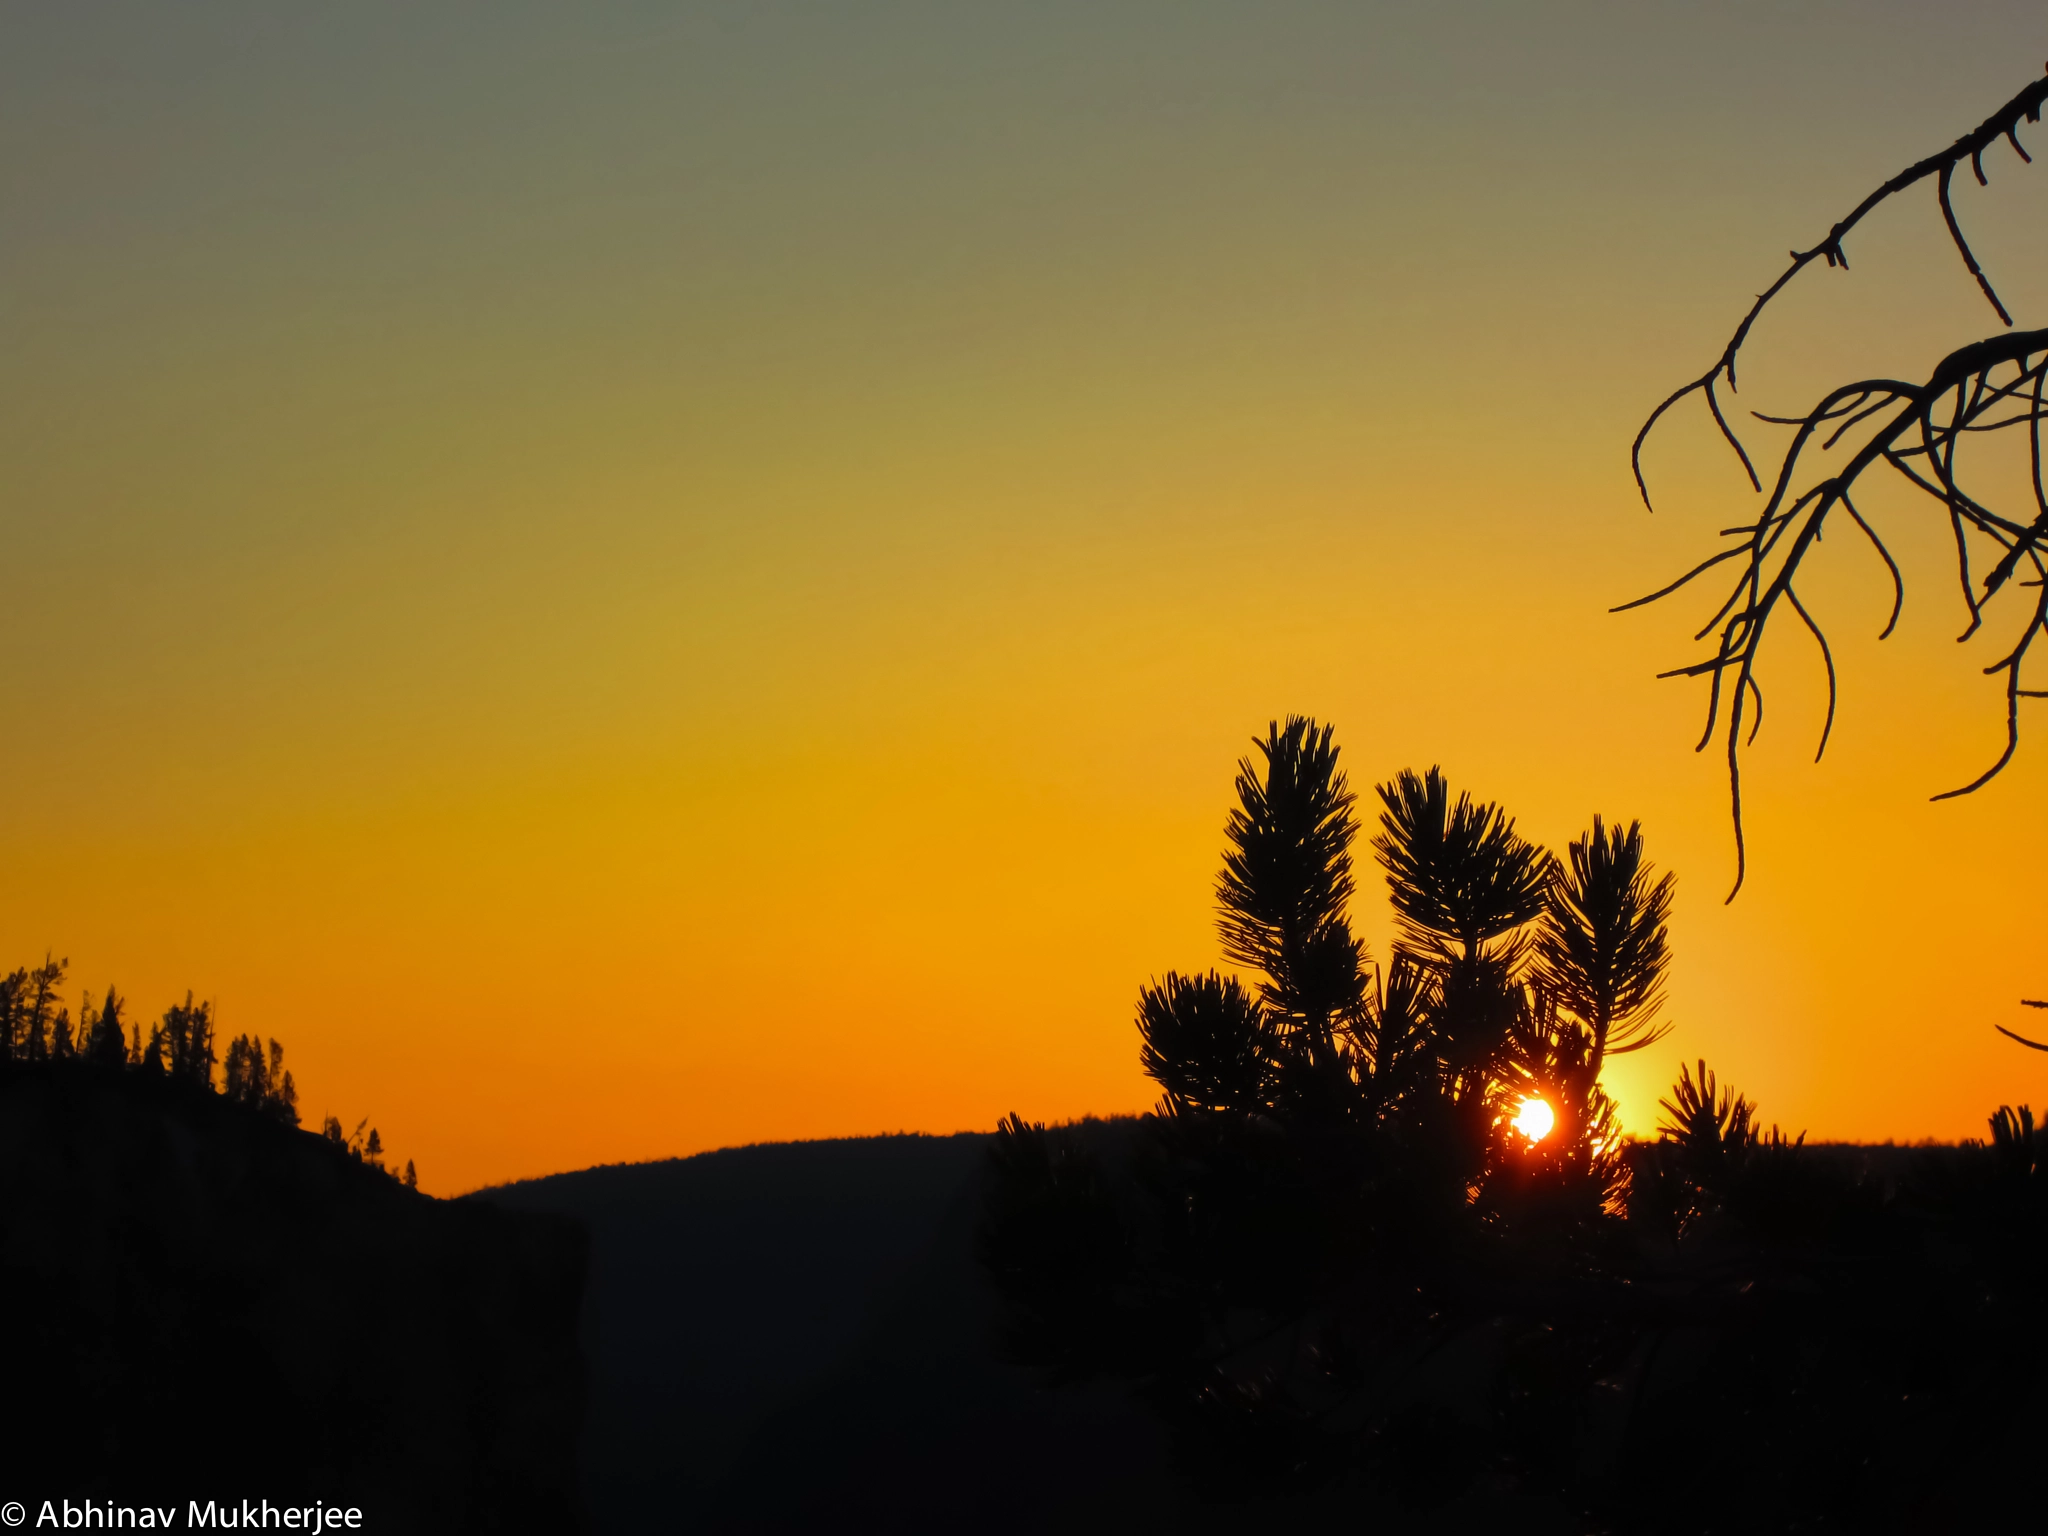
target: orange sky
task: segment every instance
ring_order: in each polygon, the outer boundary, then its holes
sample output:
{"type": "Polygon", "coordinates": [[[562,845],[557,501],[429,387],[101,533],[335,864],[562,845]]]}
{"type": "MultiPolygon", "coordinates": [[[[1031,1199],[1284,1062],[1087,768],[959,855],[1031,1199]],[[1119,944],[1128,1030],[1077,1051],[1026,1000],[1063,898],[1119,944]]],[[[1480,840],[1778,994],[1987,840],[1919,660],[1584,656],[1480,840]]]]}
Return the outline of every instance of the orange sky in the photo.
{"type": "MultiPolygon", "coordinates": [[[[1788,634],[1749,778],[1752,876],[1733,907],[1725,788],[1686,685],[1653,681],[1712,605],[1604,613],[1695,560],[1752,502],[1691,416],[1653,445],[1656,516],[1634,502],[1625,449],[1645,408],[1714,353],[1750,293],[1874,183],[1976,121],[2048,58],[2048,30],[2030,6],[1200,6],[599,8],[365,6],[297,17],[214,1],[12,14],[0,58],[0,696],[13,732],[0,772],[0,957],[71,956],[75,979],[159,1010],[189,987],[287,1047],[309,1118],[370,1115],[432,1190],[738,1142],[1143,1109],[1130,1009],[1147,976],[1215,963],[1211,895],[1234,760],[1268,718],[1298,710],[1334,721],[1358,786],[1433,761],[1556,846],[1600,813],[1644,819],[1655,859],[1680,875],[1669,1042],[1612,1070],[1628,1124],[1644,1131],[1679,1060],[1703,1055],[1791,1129],[1858,1138],[1970,1135],[1994,1104],[2048,1095],[2042,1064],[1992,1033],[2048,986],[2040,917],[2048,742],[1972,801],[1929,805],[1997,751],[1991,636],[1960,650],[1943,533],[1901,499],[1881,508],[1916,581],[1898,637],[1874,644],[1889,598],[1874,558],[1843,540],[1812,587],[1845,678],[1835,745],[1815,768],[1816,669],[1788,634]]],[[[1922,198],[1868,222],[1849,274],[1813,273],[1759,335],[1745,376],[1758,408],[1792,408],[1852,368],[1910,373],[1991,324],[1922,198]]],[[[2023,325],[2048,312],[2048,182],[2003,157],[1959,205],[2023,325]]],[[[1383,951],[1389,923],[1371,880],[1358,922],[1383,951]]]]}

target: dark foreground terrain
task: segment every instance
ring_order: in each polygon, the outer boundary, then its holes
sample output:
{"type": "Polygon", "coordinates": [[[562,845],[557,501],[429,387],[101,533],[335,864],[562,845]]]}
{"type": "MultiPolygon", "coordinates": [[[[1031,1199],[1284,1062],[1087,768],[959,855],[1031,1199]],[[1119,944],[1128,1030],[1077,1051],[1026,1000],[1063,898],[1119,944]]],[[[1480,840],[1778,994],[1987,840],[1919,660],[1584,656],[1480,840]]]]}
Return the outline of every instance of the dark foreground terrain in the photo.
{"type": "MultiPolygon", "coordinates": [[[[589,1225],[592,1268],[582,1316],[590,1395],[581,1463],[591,1528],[598,1532],[912,1531],[1247,1530],[1363,1513],[1357,1496],[1210,1507],[1193,1500],[1171,1469],[1166,1438],[1144,1406],[1116,1387],[1050,1388],[995,1354],[996,1297],[973,1254],[989,1137],[946,1137],[906,1136],[742,1148],[662,1163],[593,1169],[485,1191],[472,1199],[515,1210],[573,1215],[589,1225]]],[[[1492,1531],[1504,1517],[1528,1534],[1570,1529],[1559,1512],[1507,1499],[1473,1499],[1427,1516],[1377,1510],[1378,1530],[1492,1531]]]]}
{"type": "MultiPolygon", "coordinates": [[[[592,1169],[438,1202],[413,1192],[329,1142],[148,1074],[35,1067],[0,1073],[0,1299],[8,1336],[0,1499],[323,1501],[361,1506],[379,1531],[624,1532],[1254,1530],[1360,1523],[1383,1532],[1610,1529],[1495,1478],[1441,1483],[1432,1508],[1397,1506],[1359,1484],[1271,1499],[1201,1499],[1151,1410],[1113,1382],[1058,1387],[1002,1358],[998,1297],[975,1252],[992,1175],[987,1136],[907,1136],[735,1149],[667,1163],[592,1169]]],[[[1729,1260],[1730,1305],[1662,1335],[1624,1381],[1632,1427],[1574,1426],[1574,1438],[1641,1463],[1647,1507],[1675,1516],[1704,1507],[1737,1470],[1685,1448],[1734,1447],[1776,1486],[1814,1492],[1825,1468],[1847,1469],[1843,1498],[1906,1467],[1911,1520],[1861,1529],[1975,1529],[2033,1493],[2042,1414],[2035,1321],[2000,1323],[1972,1302],[1971,1226],[1916,1206],[1946,1182],[1966,1191],[1986,1149],[1806,1148],[1806,1184],[1847,1189],[1850,1215],[1899,1241],[1852,1243],[1859,1229],[1729,1260]],[[1800,1418],[1765,1392],[1782,1368],[1823,1408],[1835,1440],[1776,1432],[1800,1418]],[[1730,1343],[1771,1344],[1754,1392],[1700,1394],[1743,1365],[1730,1343]],[[1643,1438],[1676,1412],[1672,1460],[1643,1438]]],[[[1754,1508],[1740,1522],[1654,1521],[1627,1529],[1808,1529],[1754,1508]]],[[[1078,1128],[1111,1152],[1136,1139],[1133,1123],[1078,1128]]],[[[2023,1242],[1998,1263],[2037,1276],[2038,1251],[2023,1242]]],[[[1456,1350],[1426,1374],[1455,1399],[1456,1350]]]]}
{"type": "Polygon", "coordinates": [[[584,1265],[584,1234],[575,1222],[420,1196],[324,1139],[161,1076],[62,1062],[0,1071],[0,1313],[5,1331],[6,1392],[0,1396],[0,1499],[25,1502],[32,1529],[44,1498],[176,1506],[183,1530],[187,1499],[356,1506],[376,1532],[573,1532],[581,1525],[574,1459],[583,1386],[575,1327],[584,1265]]]}

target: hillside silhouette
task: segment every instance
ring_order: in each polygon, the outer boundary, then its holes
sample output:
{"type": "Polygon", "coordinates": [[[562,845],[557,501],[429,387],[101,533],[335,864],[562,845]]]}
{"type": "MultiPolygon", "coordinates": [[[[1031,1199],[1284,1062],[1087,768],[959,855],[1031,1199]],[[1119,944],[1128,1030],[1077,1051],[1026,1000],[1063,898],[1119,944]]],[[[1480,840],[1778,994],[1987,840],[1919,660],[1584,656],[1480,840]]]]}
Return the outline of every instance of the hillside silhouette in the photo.
{"type": "Polygon", "coordinates": [[[464,1202],[572,1217],[588,1229],[592,1255],[580,1323],[591,1392],[582,1464],[590,1509],[598,1530],[648,1529],[676,1509],[699,1514],[769,1414],[824,1380],[854,1355],[882,1298],[923,1259],[945,1213],[977,1176],[986,1137],[908,1137],[749,1147],[658,1163],[596,1168],[481,1191],[464,1202]]]}
{"type": "MultiPolygon", "coordinates": [[[[1995,1229],[2019,1172],[2000,1147],[1804,1145],[1796,1187],[1765,1165],[1730,1186],[1739,1214],[1698,1229],[1662,1277],[1681,1309],[1626,1383],[1637,1404],[1634,1435],[1613,1411],[1568,1419],[1595,1453],[1628,1452],[1640,1519],[1591,1518],[1567,1496],[1449,1469],[1450,1488],[1391,1487],[1341,1478],[1310,1487],[1214,1487],[1228,1468],[1187,1466],[1174,1423],[1142,1381],[1050,1375],[1006,1353],[1006,1300],[978,1255],[1001,1176],[993,1136],[895,1137],[747,1147],[662,1163],[592,1169],[481,1192],[470,1199],[577,1217],[591,1229],[591,1279],[581,1314],[590,1390],[581,1471],[592,1531],[773,1532],[839,1528],[1236,1531],[1342,1521],[1394,1532],[1764,1529],[1812,1518],[1814,1506],[1858,1507],[1857,1468],[1892,1457],[1924,1502],[1864,1521],[1867,1529],[1938,1528],[2031,1494],[2031,1444],[2042,1428],[2026,1322],[2005,1315],[2009,1338],[1950,1308],[1981,1277],[1950,1239],[1995,1229]],[[1840,1418],[1822,1434],[1786,1416],[1773,1384],[1789,1364],[1820,1391],[1804,1415],[1840,1418]],[[1905,1400],[1878,1387],[1905,1372],[1905,1400]]],[[[1139,1199],[1146,1126],[1132,1119],[1049,1128],[1046,1135],[1099,1168],[1119,1199],[1139,1199]]],[[[1484,1399],[1496,1338],[1484,1333],[1440,1357],[1422,1390],[1454,1408],[1484,1399]]]]}
{"type": "Polygon", "coordinates": [[[260,1498],[354,1504],[389,1530],[565,1532],[579,1528],[574,1457],[582,1388],[575,1324],[585,1245],[576,1224],[423,1196],[324,1137],[171,1075],[98,1067],[83,1059],[12,1064],[0,1072],[0,1302],[7,1320],[8,1384],[4,1430],[12,1497],[178,1500],[260,1498]]]}
{"type": "Polygon", "coordinates": [[[391,1166],[374,1128],[299,1130],[296,1087],[276,1042],[238,1036],[218,1061],[210,1006],[187,997],[146,1027],[112,987],[68,1015],[57,960],[0,979],[0,1300],[15,1323],[9,1441],[67,1497],[247,1494],[352,1502],[398,1530],[643,1531],[1237,1529],[1350,1520],[1388,1531],[1677,1532],[1921,1529],[1990,1513],[2030,1490],[2030,1451],[2048,1424],[2037,1384],[2048,1363],[2048,1146],[2028,1107],[1998,1109],[1985,1142],[1923,1149],[1814,1146],[1773,1126],[1702,1060],[1683,1069],[1653,1139],[1623,1137],[1600,1077],[1608,1059],[1659,1040],[1675,880],[1653,867],[1642,827],[1599,819],[1555,856],[1434,768],[1387,779],[1365,824],[1331,727],[1299,716],[1273,723],[1240,766],[1217,891],[1221,970],[1166,971],[1139,986],[1132,1049],[1161,1098],[1138,1119],[726,1150],[663,1163],[588,1169],[437,1202],[391,1166]],[[1396,936],[1382,962],[1356,936],[1363,848],[1384,875],[1396,936]]]}
{"type": "MultiPolygon", "coordinates": [[[[902,1136],[748,1147],[657,1163],[586,1170],[479,1192],[472,1200],[579,1218],[591,1231],[591,1266],[582,1319],[590,1388],[581,1466],[592,1531],[789,1532],[825,1529],[1033,1532],[1147,1529],[1238,1530],[1263,1522],[1360,1517],[1359,1499],[1313,1491],[1216,1506],[1189,1488],[1174,1466],[1167,1432],[1146,1403],[1119,1384],[1055,1387],[1000,1353],[1001,1297],[975,1252],[993,1177],[990,1135],[902,1136]]],[[[1568,1530],[1561,1511],[1534,1500],[1487,1494],[1423,1517],[1376,1499],[1364,1504],[1386,1531],[1494,1531],[1507,1516],[1532,1533],[1568,1530]]],[[[1108,1143],[1130,1142],[1139,1127],[1127,1120],[1080,1125],[1072,1134],[1108,1143]]]]}
{"type": "Polygon", "coordinates": [[[319,1134],[299,1130],[298,1089],[279,1042],[241,1034],[218,1050],[213,1006],[189,995],[147,1023],[113,987],[84,997],[76,1021],[60,1000],[68,965],[49,957],[0,976],[0,1312],[8,1321],[7,1465],[34,1475],[10,1494],[73,1500],[259,1499],[356,1507],[388,1530],[569,1531],[581,1522],[574,1457],[583,1388],[576,1325],[586,1240],[578,1224],[422,1196],[413,1166],[388,1168],[379,1132],[364,1119],[351,1134],[331,1115],[319,1134]]]}

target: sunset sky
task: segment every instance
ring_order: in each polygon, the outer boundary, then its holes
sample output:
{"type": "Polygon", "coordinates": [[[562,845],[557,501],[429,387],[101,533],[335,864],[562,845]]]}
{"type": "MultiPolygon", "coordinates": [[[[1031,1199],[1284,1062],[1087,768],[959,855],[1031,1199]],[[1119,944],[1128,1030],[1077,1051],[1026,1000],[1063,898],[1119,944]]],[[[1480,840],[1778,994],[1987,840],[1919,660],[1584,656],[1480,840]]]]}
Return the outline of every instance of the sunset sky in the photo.
{"type": "MultiPolygon", "coordinates": [[[[1599,813],[1644,821],[1653,859],[1679,875],[1668,1042],[1609,1071],[1628,1126],[1648,1132],[1679,1061],[1703,1056],[1789,1130],[1860,1139],[1970,1136],[1999,1102],[2048,1101],[2048,1061],[1995,1035],[2047,991],[2048,703],[2007,774],[1973,799],[1930,805],[1998,752],[1997,632],[1964,645],[1946,526],[1901,496],[1876,504],[1912,581],[1899,634],[1877,646],[1890,588],[1868,547],[1831,539],[1810,589],[1844,676],[1835,741],[1818,767],[1819,665],[1788,630],[1770,650],[1771,713],[1748,768],[1751,876],[1735,903],[1724,766],[1696,742],[1702,693],[1666,680],[1718,598],[1606,613],[1698,560],[1755,502],[1694,411],[1652,441],[1653,516],[1635,498],[1626,451],[1648,407],[1710,362],[1751,296],[1877,182],[1975,124],[2048,60],[2039,4],[1114,4],[108,4],[0,4],[0,853],[0,962],[69,956],[75,990],[115,983],[151,1015],[190,989],[219,1003],[223,1029],[282,1039],[309,1119],[369,1117],[437,1194],[537,1173],[749,1142],[1143,1110],[1131,1008],[1148,976],[1217,964],[1212,892],[1234,763],[1270,718],[1298,711],[1335,722],[1355,788],[1431,762],[1559,847],[1599,813]]],[[[1931,194],[1912,194],[1852,238],[1850,272],[1810,271],[1759,330],[1743,376],[1748,407],[1789,411],[1856,371],[1912,376],[1997,323],[1946,247],[1931,194]]],[[[1999,151],[1957,206],[2021,324],[2048,324],[2048,170],[1999,151]]],[[[1391,923],[1369,867],[1356,917],[1381,955],[1391,923]]]]}

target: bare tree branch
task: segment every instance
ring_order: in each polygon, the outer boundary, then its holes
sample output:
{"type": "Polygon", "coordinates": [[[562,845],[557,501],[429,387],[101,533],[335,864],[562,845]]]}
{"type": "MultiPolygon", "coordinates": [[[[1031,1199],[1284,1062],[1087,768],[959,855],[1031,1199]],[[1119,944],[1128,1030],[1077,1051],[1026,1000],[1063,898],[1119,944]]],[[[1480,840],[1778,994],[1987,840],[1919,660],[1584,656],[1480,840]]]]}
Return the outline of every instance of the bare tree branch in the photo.
{"type": "Polygon", "coordinates": [[[1982,152],[2003,137],[2024,162],[2032,163],[2016,135],[2020,122],[2039,122],[2042,105],[2048,98],[2048,76],[2032,82],[1978,126],[1945,149],[1906,168],[1873,191],[1811,248],[1791,251],[1788,267],[1755,301],[1734,332],[1720,357],[1707,372],[1675,391],[1657,406],[1638,432],[1631,449],[1631,464],[1645,507],[1652,505],[1641,463],[1642,446],[1665,412],[1695,392],[1704,395],[1714,422],[1738,456],[1755,489],[1763,488],[1745,447],[1727,423],[1715,394],[1717,381],[1725,377],[1729,388],[1735,390],[1737,357],[1760,314],[1808,264],[1824,258],[1828,266],[1848,268],[1843,239],[1873,208],[1931,175],[1937,177],[1938,200],[1949,232],[1965,265],[2005,325],[2013,323],[1963,236],[1950,202],[1949,184],[1956,166],[1967,159],[1981,184],[1987,184],[1982,165],[1982,152]]]}
{"type": "MultiPolygon", "coordinates": [[[[1967,794],[1985,785],[2011,761],[2018,747],[2018,700],[2045,695],[2023,685],[2022,671],[2035,643],[2048,633],[2048,484],[2044,484],[2042,422],[2048,414],[2048,329],[2013,330],[1955,349],[1922,381],[1870,377],[1831,390],[1803,417],[1754,416],[1793,432],[1756,519],[1721,531],[1734,542],[1656,591],[1617,608],[1617,612],[1667,598],[1726,562],[1737,562],[1738,574],[1695,640],[1714,636],[1711,655],[1659,675],[1708,678],[1710,685],[1701,750],[1719,736],[1725,744],[1737,857],[1731,901],[1747,875],[1740,758],[1761,727],[1762,694],[1758,669],[1764,638],[1781,603],[1789,606],[1819,647],[1828,692],[1817,761],[1832,734],[1839,683],[1828,637],[1794,591],[1794,581],[1838,506],[1877,551],[1891,578],[1894,600],[1879,639],[1894,633],[1903,608],[1906,581],[1896,559],[1854,501],[1868,471],[1883,465],[1939,505],[1956,547],[1956,577],[1969,618],[1959,642],[1979,633],[1992,600],[2014,585],[2040,588],[2011,651],[1983,671],[2004,677],[2006,739],[1999,757],[1971,783],[1933,798],[1967,794]],[[2018,427],[2027,431],[2035,506],[2023,521],[2003,515],[1966,485],[1963,445],[2018,427]],[[1973,543],[1987,544],[1991,568],[1980,584],[1973,578],[1973,543]],[[1847,458],[1823,465],[1814,461],[1839,449],[1847,458]],[[2025,566],[2035,579],[2014,583],[2025,566]]],[[[1713,367],[1660,402],[1631,446],[1631,466],[1646,505],[1650,500],[1640,458],[1649,433],[1673,406],[1697,392],[1757,491],[1767,491],[1753,459],[1727,420],[1717,390],[1736,387],[1738,355],[1763,310],[1811,263],[1847,267],[1844,238],[1871,210],[1907,188],[1932,177],[1944,225],[1964,266],[2006,327],[2015,322],[1965,237],[1950,194],[1957,167],[1966,163],[1984,185],[1983,152],[2003,139],[2029,164],[2016,132],[2022,122],[2039,122],[2048,87],[2046,76],[2034,81],[1951,146],[1908,167],[1869,194],[1815,246],[1791,252],[1789,265],[1747,311],[1713,367]]]]}
{"type": "MultiPolygon", "coordinates": [[[[1726,560],[1741,559],[1741,571],[1702,637],[1717,627],[1720,634],[1712,656],[1660,675],[1712,678],[1705,745],[1717,733],[1723,673],[1734,679],[1725,736],[1738,850],[1737,891],[1747,870],[1741,816],[1739,753],[1760,727],[1761,697],[1756,670],[1768,623],[1782,600],[1792,608],[1819,645],[1828,684],[1828,710],[1820,741],[1823,752],[1834,720],[1837,679],[1825,634],[1792,590],[1796,572],[1821,537],[1829,514],[1839,505],[1877,548],[1894,580],[1894,604],[1883,634],[1891,634],[1902,606],[1904,582],[1895,560],[1850,499],[1853,490],[1872,467],[1890,466],[1913,486],[1941,503],[1957,538],[1959,571],[1972,621],[1963,639],[1980,627],[1983,608],[2024,560],[2044,572],[2041,540],[2048,535],[2048,513],[2023,525],[2001,516],[1970,493],[1959,478],[1957,455],[1968,434],[1997,424],[1984,420],[2017,391],[2038,391],[2048,374],[2048,329],[2010,332],[1968,345],[1945,357],[1923,384],[1887,379],[1860,380],[1832,391],[1800,419],[1759,519],[1726,531],[1739,540],[1657,592],[1623,607],[1659,600],[1726,560]],[[1809,454],[1823,453],[1841,434],[1820,435],[1849,411],[1867,421],[1881,406],[1892,410],[1833,473],[1797,489],[1809,454]],[[1978,594],[1970,578],[1968,540],[1986,538],[2000,546],[2002,557],[1978,594]],[[1925,458],[1934,475],[1921,475],[1905,461],[1909,454],[1925,458]],[[1745,735],[1743,716],[1753,701],[1758,712],[1745,735]]],[[[2048,586],[2044,586],[2016,646],[1986,672],[2006,674],[2008,740],[2004,753],[1976,781],[1942,798],[1979,788],[2009,762],[2016,747],[2021,667],[2032,646],[2048,629],[2048,586]]],[[[2003,418],[2003,425],[2039,428],[2030,414],[2003,418]]]]}

